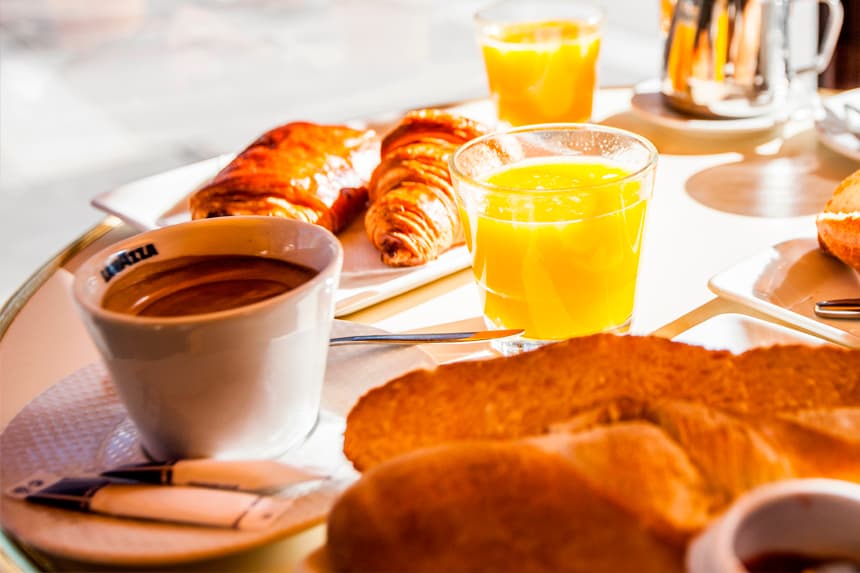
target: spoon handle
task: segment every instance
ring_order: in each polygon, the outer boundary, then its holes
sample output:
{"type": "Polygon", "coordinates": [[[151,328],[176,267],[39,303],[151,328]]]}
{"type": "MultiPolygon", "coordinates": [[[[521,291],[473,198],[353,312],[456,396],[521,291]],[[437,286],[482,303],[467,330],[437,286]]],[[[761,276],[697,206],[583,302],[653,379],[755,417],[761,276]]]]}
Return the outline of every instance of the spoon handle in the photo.
{"type": "Polygon", "coordinates": [[[380,334],[349,336],[330,339],[330,346],[337,346],[351,344],[408,344],[431,343],[453,343],[472,342],[516,336],[523,333],[524,329],[509,329],[507,330],[497,330],[445,333],[397,334],[380,334]]]}

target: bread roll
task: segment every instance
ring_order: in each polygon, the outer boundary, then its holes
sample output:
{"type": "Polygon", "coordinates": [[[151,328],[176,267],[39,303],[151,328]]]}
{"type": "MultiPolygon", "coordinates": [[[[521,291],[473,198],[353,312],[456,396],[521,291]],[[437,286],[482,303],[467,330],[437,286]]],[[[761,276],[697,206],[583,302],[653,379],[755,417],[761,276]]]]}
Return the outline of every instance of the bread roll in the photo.
{"type": "Polygon", "coordinates": [[[786,478],[829,477],[860,482],[860,351],[832,347],[774,346],[736,355],[656,338],[605,334],[569,340],[511,357],[443,365],[432,371],[412,372],[366,394],[348,415],[344,450],[365,475],[339,499],[330,515],[327,547],[336,571],[581,571],[591,573],[626,571],[680,571],[687,542],[742,494],[758,485],[786,478]]]}
{"type": "MultiPolygon", "coordinates": [[[[576,437],[552,437],[552,443],[507,442],[487,443],[467,442],[422,450],[393,459],[371,470],[339,499],[329,516],[327,548],[335,572],[476,572],[511,573],[628,571],[663,573],[682,571],[683,540],[660,536],[635,517],[637,510],[599,494],[562,449],[579,452],[588,448],[588,443],[572,444],[576,437]],[[613,549],[597,552],[594,547],[613,549]]],[[[696,508],[675,516],[672,508],[685,508],[689,501],[683,492],[684,499],[665,499],[669,521],[699,520],[696,508]]],[[[679,463],[676,478],[698,484],[698,476],[685,460],[672,450],[666,457],[679,463]]],[[[595,443],[591,450],[599,456],[610,451],[595,443]]]]}
{"type": "Polygon", "coordinates": [[[860,271],[860,169],[843,180],[836,189],[833,195],[817,218],[816,222],[819,243],[822,249],[836,257],[855,270],[860,271]]]}
{"type": "Polygon", "coordinates": [[[545,433],[552,424],[567,420],[599,403],[625,397],[637,400],[662,398],[684,400],[732,413],[756,415],[860,405],[860,351],[829,347],[788,346],[755,349],[740,355],[693,346],[654,337],[601,334],[556,343],[517,356],[442,365],[433,371],[414,371],[369,392],[360,399],[348,416],[344,450],[357,469],[364,470],[392,457],[423,447],[466,439],[513,439],[545,433]]]}
{"type": "Polygon", "coordinates": [[[641,401],[624,399],[611,401],[551,428],[555,432],[580,432],[589,428],[634,421],[650,423],[658,427],[680,446],[692,462],[707,477],[713,505],[722,506],[742,493],[758,485],[793,476],[794,471],[790,461],[777,450],[774,445],[743,419],[693,402],[673,400],[641,401]]]}
{"type": "Polygon", "coordinates": [[[860,408],[802,410],[791,414],[732,414],[689,401],[621,398],[607,401],[551,427],[551,434],[511,441],[461,441],[414,451],[376,465],[339,499],[330,515],[327,546],[336,571],[581,571],[591,573],[626,571],[680,571],[686,543],[741,495],[759,484],[796,477],[830,477],[860,482],[860,408]]]}

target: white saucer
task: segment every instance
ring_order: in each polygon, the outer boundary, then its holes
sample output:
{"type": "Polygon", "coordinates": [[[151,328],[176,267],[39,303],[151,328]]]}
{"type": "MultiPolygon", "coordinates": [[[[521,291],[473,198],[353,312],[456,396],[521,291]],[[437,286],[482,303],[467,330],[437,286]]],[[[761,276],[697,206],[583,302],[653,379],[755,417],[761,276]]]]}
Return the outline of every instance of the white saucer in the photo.
{"type": "MultiPolygon", "coordinates": [[[[822,102],[822,110],[815,123],[817,135],[822,144],[839,154],[860,162],[860,137],[849,131],[845,105],[851,103],[860,110],[860,87],[828,98],[822,102]]],[[[860,112],[854,120],[855,129],[860,133],[860,112]]]]}
{"type": "Polygon", "coordinates": [[[789,117],[785,114],[768,114],[754,117],[738,119],[707,119],[686,115],[673,109],[666,104],[660,91],[660,86],[658,80],[647,80],[636,85],[631,100],[631,108],[633,113],[645,121],[667,128],[691,133],[717,135],[739,135],[767,131],[785,122],[789,117]]]}
{"type": "MultiPolygon", "coordinates": [[[[357,398],[369,389],[412,369],[436,367],[433,359],[419,348],[408,346],[348,346],[330,348],[320,421],[305,443],[279,458],[289,464],[321,470],[337,478],[297,498],[292,508],[268,530],[244,531],[115,518],[36,505],[4,496],[0,497],[0,518],[5,531],[27,545],[52,555],[83,562],[142,567],[181,563],[225,555],[259,546],[322,522],[336,497],[357,475],[341,452],[344,417],[357,398]]],[[[137,434],[100,362],[78,370],[37,397],[14,418],[0,436],[0,489],[19,481],[40,470],[59,475],[91,475],[115,465],[145,460],[137,434]]],[[[373,327],[335,320],[333,337],[380,332],[373,327]]]]}

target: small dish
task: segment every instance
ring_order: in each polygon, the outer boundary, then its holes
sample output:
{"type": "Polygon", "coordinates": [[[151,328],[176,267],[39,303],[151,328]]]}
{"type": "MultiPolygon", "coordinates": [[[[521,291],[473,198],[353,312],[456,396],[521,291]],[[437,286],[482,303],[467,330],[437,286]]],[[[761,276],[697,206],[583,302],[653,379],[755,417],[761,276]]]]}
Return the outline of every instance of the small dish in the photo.
{"type": "Polygon", "coordinates": [[[814,310],[816,301],[829,299],[852,298],[860,296],[860,276],[848,266],[820,251],[816,237],[792,239],[773,246],[713,276],[707,285],[715,294],[745,305],[836,343],[860,349],[860,320],[840,319],[827,319],[816,316],[814,310]]]}
{"type": "MultiPolygon", "coordinates": [[[[731,505],[724,515],[716,520],[701,534],[690,543],[686,558],[687,570],[691,573],[746,573],[751,570],[771,571],[775,568],[755,568],[752,563],[780,562],[785,571],[796,570],[785,566],[788,561],[819,560],[823,563],[851,563],[856,567],[860,562],[860,545],[857,534],[860,529],[860,485],[844,481],[828,479],[798,479],[776,482],[761,486],[742,496],[731,505]]],[[[835,569],[841,571],[852,571],[852,567],[835,569]]]]}
{"type": "Polygon", "coordinates": [[[646,121],[664,127],[689,133],[724,136],[740,135],[765,131],[772,129],[789,119],[788,114],[768,114],[754,117],[739,119],[714,119],[700,118],[684,114],[671,108],[666,104],[660,91],[659,80],[647,80],[636,85],[631,100],[631,108],[634,114],[646,121]]]}
{"type": "Polygon", "coordinates": [[[860,162],[860,87],[828,98],[822,102],[822,106],[815,123],[816,132],[820,142],[833,151],[843,156],[860,162]],[[859,111],[856,112],[851,111],[851,106],[859,111]]]}
{"type": "MultiPolygon", "coordinates": [[[[148,567],[183,563],[222,556],[256,547],[297,532],[322,521],[338,493],[357,476],[342,452],[342,435],[346,413],[363,392],[411,369],[435,367],[435,361],[422,349],[412,346],[378,348],[357,346],[330,349],[320,419],[306,442],[279,458],[286,463],[315,470],[333,477],[320,487],[304,492],[275,524],[266,530],[244,531],[115,518],[36,505],[2,496],[0,500],[0,519],[4,530],[25,544],[48,554],[85,563],[105,563],[114,566],[148,567]]],[[[55,475],[92,475],[114,466],[144,461],[136,428],[130,421],[101,363],[95,363],[74,372],[34,399],[10,423],[0,437],[0,483],[13,484],[40,469],[55,475]]],[[[381,331],[364,325],[335,320],[333,335],[367,334],[381,331]]]]}

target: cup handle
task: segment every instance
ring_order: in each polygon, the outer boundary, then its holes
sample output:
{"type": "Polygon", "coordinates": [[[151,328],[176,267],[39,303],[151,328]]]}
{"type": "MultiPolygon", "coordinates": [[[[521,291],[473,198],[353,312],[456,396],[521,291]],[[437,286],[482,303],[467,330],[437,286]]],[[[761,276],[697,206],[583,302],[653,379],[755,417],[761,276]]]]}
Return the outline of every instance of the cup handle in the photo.
{"type": "Polygon", "coordinates": [[[823,39],[820,43],[821,47],[817,55],[813,65],[807,66],[794,71],[800,73],[814,71],[819,74],[823,72],[828,66],[834,53],[843,22],[844,10],[840,0],[818,0],[818,4],[826,4],[828,7],[828,17],[823,39]]]}

